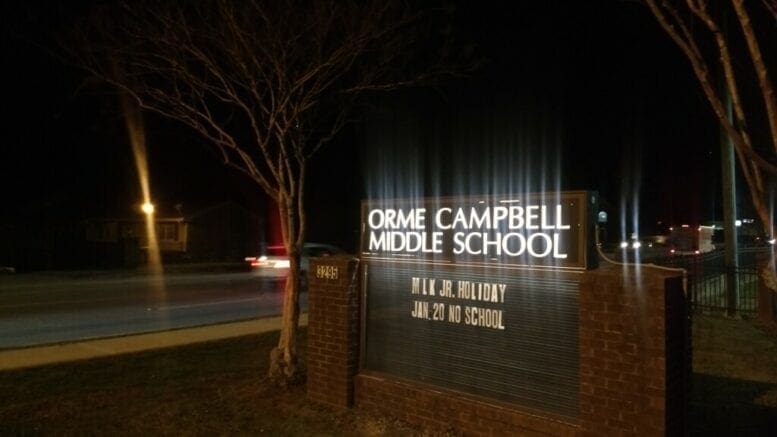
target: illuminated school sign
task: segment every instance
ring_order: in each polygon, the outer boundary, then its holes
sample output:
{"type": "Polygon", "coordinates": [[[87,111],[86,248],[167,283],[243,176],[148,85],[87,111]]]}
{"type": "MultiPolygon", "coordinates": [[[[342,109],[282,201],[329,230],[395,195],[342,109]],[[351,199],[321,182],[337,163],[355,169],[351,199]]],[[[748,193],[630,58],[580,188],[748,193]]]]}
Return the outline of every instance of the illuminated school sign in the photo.
{"type": "Polygon", "coordinates": [[[362,369],[548,412],[573,419],[578,416],[579,371],[578,300],[580,273],[595,266],[593,230],[597,208],[595,194],[586,192],[557,192],[517,195],[375,200],[362,203],[361,268],[364,309],[362,369]]]}
{"type": "Polygon", "coordinates": [[[567,269],[590,269],[593,231],[588,226],[594,222],[588,215],[595,210],[595,195],[585,192],[554,192],[509,196],[430,198],[365,201],[362,206],[362,257],[369,258],[411,260],[421,262],[435,261],[446,263],[479,264],[501,264],[507,266],[549,267],[567,269]]]}

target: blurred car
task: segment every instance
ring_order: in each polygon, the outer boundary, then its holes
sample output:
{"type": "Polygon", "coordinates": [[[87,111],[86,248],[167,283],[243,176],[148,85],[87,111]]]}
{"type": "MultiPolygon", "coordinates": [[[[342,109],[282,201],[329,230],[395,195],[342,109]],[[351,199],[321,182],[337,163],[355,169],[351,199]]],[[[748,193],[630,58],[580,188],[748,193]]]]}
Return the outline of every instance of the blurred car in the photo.
{"type": "Polygon", "coordinates": [[[638,238],[634,236],[626,240],[620,241],[619,248],[622,250],[632,250],[637,251],[643,247],[643,242],[638,238]]]}
{"type": "MultiPolygon", "coordinates": [[[[249,265],[253,271],[257,272],[260,276],[282,278],[287,276],[290,265],[290,262],[286,254],[286,248],[282,245],[268,246],[265,253],[257,257],[246,257],[245,260],[249,265]]],[[[304,278],[309,266],[309,259],[312,257],[323,257],[347,253],[338,247],[332,245],[316,243],[305,243],[302,250],[300,262],[301,272],[304,278]]]]}

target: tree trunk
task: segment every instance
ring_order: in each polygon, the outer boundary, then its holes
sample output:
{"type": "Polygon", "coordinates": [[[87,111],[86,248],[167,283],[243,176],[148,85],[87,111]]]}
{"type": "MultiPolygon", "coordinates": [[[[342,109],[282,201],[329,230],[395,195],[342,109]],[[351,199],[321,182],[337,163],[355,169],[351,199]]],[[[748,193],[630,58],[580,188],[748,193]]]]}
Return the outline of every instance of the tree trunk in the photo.
{"type": "Polygon", "coordinates": [[[773,249],[766,258],[759,261],[759,270],[758,305],[758,318],[760,323],[767,326],[777,326],[777,274],[775,270],[775,250],[773,249]]]}
{"type": "MultiPolygon", "coordinates": [[[[727,85],[737,117],[737,123],[730,122],[721,100],[710,83],[707,64],[688,25],[671,3],[654,0],[645,1],[661,26],[680,48],[690,62],[698,80],[719,122],[734,143],[740,165],[748,186],[753,205],[765,231],[767,238],[771,239],[775,238],[775,228],[768,200],[770,195],[764,184],[764,178],[777,173],[777,169],[772,161],[761,156],[753,149],[745,120],[745,112],[737,92],[737,85],[733,72],[729,43],[704,7],[689,1],[688,5],[692,12],[704,22],[715,37],[727,85]]],[[[767,118],[775,151],[777,151],[777,103],[774,98],[774,90],[768,78],[768,73],[750,20],[742,0],[734,0],[733,5],[744,34],[749,56],[753,63],[764,100],[767,118]]],[[[759,275],[763,283],[764,292],[777,299],[777,276],[775,272],[776,262],[773,250],[770,261],[759,270],[759,275]]]]}
{"type": "Polygon", "coordinates": [[[278,385],[284,387],[298,381],[300,377],[297,365],[297,354],[296,345],[299,314],[299,293],[301,274],[301,267],[300,260],[302,245],[299,233],[301,229],[296,220],[297,215],[294,209],[297,204],[294,199],[284,196],[278,201],[282,227],[284,243],[290,263],[285,285],[281,327],[278,345],[270,353],[270,363],[268,377],[278,385]]]}
{"type": "Polygon", "coordinates": [[[286,386],[295,382],[299,379],[296,344],[299,314],[299,300],[300,268],[299,253],[290,256],[290,267],[285,286],[281,328],[279,340],[277,347],[271,350],[270,357],[269,378],[280,386],[286,386]]]}

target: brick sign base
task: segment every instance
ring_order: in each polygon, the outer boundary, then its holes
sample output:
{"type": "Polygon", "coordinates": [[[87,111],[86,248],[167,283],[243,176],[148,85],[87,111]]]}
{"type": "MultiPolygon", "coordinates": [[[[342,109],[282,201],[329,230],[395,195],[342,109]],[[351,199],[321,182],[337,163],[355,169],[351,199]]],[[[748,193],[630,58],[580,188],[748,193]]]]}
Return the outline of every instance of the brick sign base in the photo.
{"type": "Polygon", "coordinates": [[[584,274],[581,284],[580,299],[580,424],[582,435],[628,435],[643,436],[684,434],[687,402],[687,391],[690,374],[690,328],[682,277],[677,271],[640,267],[606,266],[584,274]]]}
{"type": "Polygon", "coordinates": [[[309,278],[308,395],[311,400],[340,408],[355,407],[389,415],[433,430],[461,432],[468,435],[552,435],[571,436],[634,435],[682,435],[685,431],[688,380],[690,376],[690,344],[688,316],[681,274],[676,271],[640,267],[606,266],[581,274],[579,304],[580,386],[578,420],[555,418],[541,412],[501,403],[358,369],[360,315],[358,280],[354,274],[357,264],[351,258],[329,257],[311,260],[309,278]],[[317,266],[336,267],[338,277],[316,277],[316,272],[331,272],[332,268],[321,268],[317,266]]]}
{"type": "Polygon", "coordinates": [[[344,408],[352,405],[354,392],[354,379],[358,367],[359,343],[359,288],[353,283],[359,262],[350,256],[334,256],[314,259],[310,261],[309,273],[308,350],[307,390],[309,399],[338,408],[344,408]]]}

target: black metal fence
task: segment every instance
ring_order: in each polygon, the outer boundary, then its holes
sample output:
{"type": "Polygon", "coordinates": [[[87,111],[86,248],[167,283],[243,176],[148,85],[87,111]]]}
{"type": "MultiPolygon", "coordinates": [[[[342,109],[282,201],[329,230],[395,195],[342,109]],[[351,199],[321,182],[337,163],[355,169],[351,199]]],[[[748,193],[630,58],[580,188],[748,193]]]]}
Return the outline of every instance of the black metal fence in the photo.
{"type": "Polygon", "coordinates": [[[727,284],[727,274],[732,284],[736,284],[736,304],[737,312],[742,315],[755,316],[757,312],[758,292],[758,279],[757,262],[760,254],[767,254],[769,249],[755,248],[746,248],[739,251],[739,266],[732,271],[726,268],[724,251],[720,250],[698,255],[678,256],[667,257],[651,260],[654,264],[672,267],[684,268],[687,272],[687,289],[693,311],[702,312],[725,312],[729,305],[729,296],[727,284]]]}

